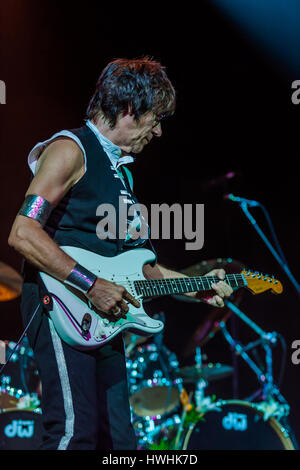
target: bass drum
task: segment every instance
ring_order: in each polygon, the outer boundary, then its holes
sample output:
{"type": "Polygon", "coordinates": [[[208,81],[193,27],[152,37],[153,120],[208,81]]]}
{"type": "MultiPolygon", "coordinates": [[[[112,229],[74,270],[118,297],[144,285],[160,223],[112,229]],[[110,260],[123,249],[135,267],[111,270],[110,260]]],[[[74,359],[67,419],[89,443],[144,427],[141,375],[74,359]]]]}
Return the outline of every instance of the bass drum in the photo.
{"type": "Polygon", "coordinates": [[[255,404],[249,402],[237,400],[221,401],[221,411],[210,411],[205,414],[203,421],[199,421],[188,429],[183,440],[183,450],[296,450],[286,429],[276,420],[273,417],[266,421],[263,418],[263,413],[255,408],[255,404]]]}
{"type": "Polygon", "coordinates": [[[37,450],[42,441],[42,418],[40,408],[33,411],[15,409],[8,411],[3,410],[0,414],[0,450],[37,450]]]}

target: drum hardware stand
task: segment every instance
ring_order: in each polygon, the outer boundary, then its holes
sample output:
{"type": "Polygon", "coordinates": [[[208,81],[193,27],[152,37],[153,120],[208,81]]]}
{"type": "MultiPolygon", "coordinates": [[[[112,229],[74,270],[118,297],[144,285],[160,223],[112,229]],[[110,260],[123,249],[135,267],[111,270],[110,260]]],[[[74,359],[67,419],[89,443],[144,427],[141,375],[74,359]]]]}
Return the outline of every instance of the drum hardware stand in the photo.
{"type": "MultiPolygon", "coordinates": [[[[182,434],[184,430],[184,423],[187,413],[187,409],[184,405],[182,413],[179,419],[179,424],[175,439],[174,448],[175,450],[179,450],[180,448],[182,434]]],[[[189,395],[188,400],[188,404],[190,404],[192,402],[193,392],[190,392],[189,395]]]]}
{"type": "MultiPolygon", "coordinates": [[[[208,381],[201,377],[202,361],[202,355],[200,347],[196,347],[195,359],[196,367],[199,371],[199,378],[196,382],[195,392],[190,392],[188,399],[188,405],[192,403],[193,396],[194,394],[195,409],[200,413],[206,413],[207,409],[211,408],[212,402],[210,396],[205,396],[205,389],[208,385],[208,381]]],[[[185,405],[181,415],[177,433],[176,435],[174,449],[179,450],[181,449],[182,441],[182,435],[184,431],[184,427],[185,419],[187,415],[187,405],[185,405]]],[[[216,411],[221,411],[221,410],[216,402],[213,407],[216,411]]]]}
{"type": "Polygon", "coordinates": [[[23,352],[21,347],[20,352],[20,373],[23,390],[24,390],[25,394],[29,394],[29,390],[27,385],[26,376],[26,372],[28,368],[28,364],[29,360],[28,356],[25,353],[29,346],[28,337],[26,336],[24,337],[23,346],[26,345],[23,348],[23,352]]]}
{"type": "MultiPolygon", "coordinates": [[[[153,375],[154,378],[165,378],[169,384],[166,384],[167,389],[162,406],[164,410],[161,415],[157,415],[156,417],[150,416],[144,416],[141,425],[143,431],[140,435],[139,442],[143,445],[152,443],[153,439],[155,439],[164,428],[170,427],[175,425],[179,425],[181,421],[179,416],[176,414],[168,418],[164,416],[167,411],[172,399],[172,394],[173,384],[171,379],[173,379],[172,372],[168,367],[169,366],[173,369],[178,368],[178,363],[176,355],[170,352],[163,343],[163,331],[155,335],[153,339],[153,344],[156,346],[155,351],[155,355],[157,356],[158,366],[153,375]]],[[[159,319],[164,322],[165,320],[165,316],[163,312],[154,315],[154,318],[159,319]]],[[[176,382],[179,392],[182,388],[182,380],[177,378],[176,382]]],[[[136,337],[133,337],[133,345],[129,350],[133,350],[136,343],[136,337]]],[[[126,351],[129,351],[128,346],[126,351]]]]}
{"type": "Polygon", "coordinates": [[[135,334],[131,336],[131,340],[129,344],[125,349],[125,355],[129,357],[131,353],[137,344],[137,341],[138,335],[135,335],[135,334]]]}
{"type": "MultiPolygon", "coordinates": [[[[199,378],[196,383],[195,399],[196,407],[200,409],[200,407],[205,395],[205,389],[208,385],[208,382],[203,378],[199,378]]],[[[196,347],[196,352],[195,357],[196,367],[200,369],[202,368],[202,356],[201,349],[200,347],[196,347]]]]}
{"type": "MultiPolygon", "coordinates": [[[[162,350],[166,355],[168,358],[169,354],[169,353],[167,349],[163,343],[163,331],[154,336],[154,345],[155,343],[157,347],[158,355],[162,350]]],[[[164,362],[161,357],[159,362],[162,369],[162,371],[167,380],[170,382],[170,376],[168,370],[165,363],[164,362]]],[[[165,402],[165,409],[167,409],[170,402],[171,396],[172,387],[171,383],[169,384],[167,396],[165,402]]],[[[164,323],[165,323],[165,316],[163,312],[154,315],[154,318],[158,319],[164,323]]],[[[175,356],[171,354],[169,359],[170,363],[172,362],[174,363],[175,357],[175,356]]],[[[178,366],[178,364],[174,364],[175,365],[173,366],[178,366]]]]}
{"type": "Polygon", "coordinates": [[[3,373],[4,370],[14,353],[16,352],[17,348],[18,347],[25,336],[41,304],[41,302],[39,302],[26,327],[20,337],[18,341],[13,348],[8,358],[5,363],[4,363],[0,369],[0,378],[3,373]]]}
{"type": "Polygon", "coordinates": [[[228,198],[238,203],[244,213],[252,225],[274,257],[278,263],[284,271],[291,282],[294,286],[299,296],[300,296],[300,286],[299,284],[291,272],[278,242],[271,220],[269,215],[265,207],[260,203],[256,201],[249,201],[243,198],[238,198],[232,195],[228,198]],[[249,206],[252,207],[258,206],[262,209],[269,225],[278,249],[280,253],[279,255],[263,232],[252,215],[251,214],[248,209],[249,206]]]}
{"type": "Polygon", "coordinates": [[[233,339],[229,333],[224,322],[220,323],[221,330],[225,338],[230,345],[235,354],[241,356],[257,376],[258,380],[262,387],[250,397],[245,400],[252,401],[260,397],[265,402],[272,402],[277,404],[277,408],[273,414],[281,412],[281,416],[287,416],[289,413],[289,406],[285,399],[280,392],[278,388],[274,383],[273,376],[273,367],[272,348],[277,342],[277,333],[273,332],[269,333],[264,331],[250,319],[234,304],[227,300],[225,302],[228,307],[253,330],[261,337],[257,340],[252,342],[245,346],[233,339]],[[247,352],[255,348],[260,345],[263,347],[265,351],[266,371],[264,372],[250,357],[247,352]]]}

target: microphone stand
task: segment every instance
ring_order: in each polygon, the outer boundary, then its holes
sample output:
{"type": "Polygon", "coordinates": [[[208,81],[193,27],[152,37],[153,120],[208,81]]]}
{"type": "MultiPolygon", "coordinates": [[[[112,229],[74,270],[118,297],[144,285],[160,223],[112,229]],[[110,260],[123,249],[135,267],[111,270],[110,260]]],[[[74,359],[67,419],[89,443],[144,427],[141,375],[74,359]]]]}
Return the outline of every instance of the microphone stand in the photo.
{"type": "Polygon", "coordinates": [[[289,412],[289,406],[277,387],[274,383],[273,376],[273,369],[272,348],[277,342],[277,332],[265,332],[242,312],[237,306],[226,299],[225,303],[232,311],[236,315],[243,321],[253,330],[259,335],[259,339],[250,343],[245,346],[234,339],[229,333],[224,322],[220,323],[221,330],[225,338],[230,345],[235,354],[241,356],[253,371],[256,375],[258,380],[262,387],[250,397],[247,398],[247,401],[251,401],[256,398],[261,396],[263,401],[269,402],[275,397],[283,408],[285,417],[289,412]],[[266,371],[263,371],[250,357],[247,352],[260,345],[265,349],[266,371]]]}
{"type": "MultiPolygon", "coordinates": [[[[299,284],[291,272],[288,266],[279,255],[274,248],[259,226],[254,218],[248,209],[248,204],[246,201],[238,202],[238,203],[244,213],[252,225],[266,245],[278,263],[282,268],[294,286],[297,292],[300,297],[300,286],[299,284]]],[[[260,205],[259,203],[256,205],[260,205]]]]}
{"type": "Polygon", "coordinates": [[[249,397],[244,400],[252,402],[252,406],[258,410],[262,415],[265,422],[272,417],[281,424],[281,430],[285,436],[290,438],[297,449],[299,448],[297,441],[291,428],[288,422],[288,417],[290,413],[290,407],[278,388],[274,383],[272,369],[273,362],[272,359],[272,346],[276,344],[278,334],[275,332],[269,333],[265,332],[242,312],[238,308],[237,306],[229,301],[225,301],[228,307],[260,336],[260,339],[244,346],[233,338],[229,333],[224,322],[220,323],[221,330],[225,338],[230,345],[234,353],[242,357],[256,375],[261,387],[249,397]],[[259,345],[265,349],[266,371],[263,371],[250,357],[247,352],[259,345]]]}

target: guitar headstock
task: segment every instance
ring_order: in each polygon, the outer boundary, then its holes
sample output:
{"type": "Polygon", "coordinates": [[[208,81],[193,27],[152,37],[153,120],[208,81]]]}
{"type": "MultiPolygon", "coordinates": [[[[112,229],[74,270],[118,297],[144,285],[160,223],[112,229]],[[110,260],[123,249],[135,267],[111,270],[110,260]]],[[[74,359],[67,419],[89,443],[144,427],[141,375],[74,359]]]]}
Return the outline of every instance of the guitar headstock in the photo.
{"type": "Polygon", "coordinates": [[[270,290],[274,293],[278,294],[282,293],[283,289],[281,282],[272,277],[256,272],[243,270],[241,273],[244,277],[247,283],[247,288],[249,288],[253,294],[258,294],[270,290]]]}

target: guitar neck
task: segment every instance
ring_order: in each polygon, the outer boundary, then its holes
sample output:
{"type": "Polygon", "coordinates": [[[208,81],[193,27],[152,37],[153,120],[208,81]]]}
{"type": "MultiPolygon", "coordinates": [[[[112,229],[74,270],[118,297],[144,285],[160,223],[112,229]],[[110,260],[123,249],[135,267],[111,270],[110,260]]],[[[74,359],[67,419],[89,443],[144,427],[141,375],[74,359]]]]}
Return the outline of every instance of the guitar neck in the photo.
{"type": "MultiPolygon", "coordinates": [[[[144,280],[137,280],[133,282],[138,295],[141,295],[145,298],[165,295],[180,294],[194,292],[212,290],[211,284],[219,282],[221,280],[216,276],[197,276],[195,277],[171,278],[166,279],[144,280]]],[[[236,274],[226,274],[224,281],[228,284],[235,290],[239,288],[247,286],[247,282],[243,274],[240,273],[236,274]]]]}

